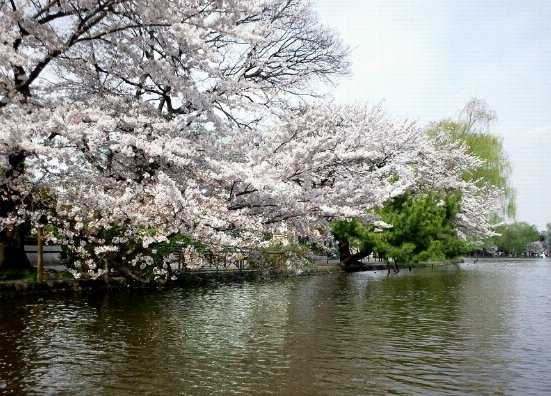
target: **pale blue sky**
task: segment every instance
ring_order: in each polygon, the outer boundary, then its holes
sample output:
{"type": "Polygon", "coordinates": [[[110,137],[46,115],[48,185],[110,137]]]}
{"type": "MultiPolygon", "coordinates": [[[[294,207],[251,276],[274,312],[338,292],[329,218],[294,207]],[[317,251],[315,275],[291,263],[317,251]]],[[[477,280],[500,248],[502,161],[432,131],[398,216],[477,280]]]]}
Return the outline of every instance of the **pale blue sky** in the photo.
{"type": "Polygon", "coordinates": [[[546,222],[551,222],[551,0],[341,0],[313,0],[323,22],[339,33],[352,50],[352,75],[342,80],[333,95],[338,102],[362,102],[377,103],[383,100],[390,114],[426,122],[454,116],[472,96],[483,99],[497,112],[498,120],[492,130],[503,137],[506,149],[513,164],[513,182],[517,191],[518,211],[517,218],[543,227],[546,222]]]}

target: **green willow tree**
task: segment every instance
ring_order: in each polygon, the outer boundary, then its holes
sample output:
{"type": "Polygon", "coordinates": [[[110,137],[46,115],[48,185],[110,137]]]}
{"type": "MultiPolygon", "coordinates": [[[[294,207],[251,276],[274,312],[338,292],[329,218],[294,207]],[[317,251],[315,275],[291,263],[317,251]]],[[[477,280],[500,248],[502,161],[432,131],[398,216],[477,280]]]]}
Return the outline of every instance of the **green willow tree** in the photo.
{"type": "Polygon", "coordinates": [[[466,104],[457,120],[448,119],[432,124],[426,132],[435,138],[438,134],[443,133],[456,142],[464,145],[469,153],[482,161],[481,165],[476,169],[464,175],[465,180],[475,182],[480,185],[494,186],[502,191],[502,214],[496,214],[496,223],[501,221],[505,218],[514,218],[516,210],[515,192],[511,184],[511,177],[512,167],[503,146],[503,141],[500,137],[490,132],[491,125],[496,119],[496,115],[484,101],[474,98],[466,104]]]}

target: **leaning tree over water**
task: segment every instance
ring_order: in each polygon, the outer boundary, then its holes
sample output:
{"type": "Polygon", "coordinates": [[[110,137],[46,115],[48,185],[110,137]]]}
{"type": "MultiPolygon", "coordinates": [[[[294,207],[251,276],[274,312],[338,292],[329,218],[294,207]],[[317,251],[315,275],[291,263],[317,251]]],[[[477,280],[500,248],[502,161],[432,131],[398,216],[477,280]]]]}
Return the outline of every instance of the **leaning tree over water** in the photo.
{"type": "Polygon", "coordinates": [[[0,268],[28,265],[23,249],[23,236],[31,227],[47,227],[49,240],[65,245],[74,257],[78,272],[100,275],[106,262],[138,280],[136,273],[165,275],[173,257],[158,251],[182,237],[217,245],[256,245],[267,232],[325,238],[330,220],[359,216],[371,221],[365,210],[381,205],[385,200],[410,188],[460,188],[464,192],[463,221],[466,226],[484,233],[486,222],[475,222],[473,216],[487,213],[489,200],[471,192],[478,186],[458,179],[459,170],[473,166],[475,160],[455,145],[434,145],[411,123],[393,123],[377,108],[316,104],[313,85],[347,72],[346,49],[335,35],[321,26],[305,0],[267,0],[261,1],[159,0],[12,0],[0,2],[0,151],[3,160],[0,171],[1,217],[0,268]]]}

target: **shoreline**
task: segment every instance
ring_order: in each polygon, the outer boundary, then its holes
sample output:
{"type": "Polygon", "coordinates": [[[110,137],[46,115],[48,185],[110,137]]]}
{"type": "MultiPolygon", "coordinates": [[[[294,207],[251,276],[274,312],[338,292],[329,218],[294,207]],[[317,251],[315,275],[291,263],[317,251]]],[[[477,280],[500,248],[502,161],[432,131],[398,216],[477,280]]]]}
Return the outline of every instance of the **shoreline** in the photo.
{"type": "MultiPolygon", "coordinates": [[[[110,292],[124,290],[166,290],[174,288],[199,287],[226,283],[265,280],[275,280],[294,277],[300,277],[343,272],[336,261],[331,262],[319,263],[300,273],[255,270],[227,271],[193,271],[181,273],[177,280],[164,283],[148,283],[144,284],[133,282],[121,277],[113,277],[107,282],[102,279],[62,279],[48,280],[40,283],[27,280],[9,280],[0,282],[0,300],[11,299],[21,296],[37,296],[101,292],[110,292]]],[[[419,263],[411,268],[431,268],[452,265],[473,261],[477,258],[466,257],[462,258],[431,262],[419,263]]],[[[492,261],[496,260],[507,261],[534,261],[539,259],[530,257],[518,258],[502,258],[480,257],[478,261],[492,261]]],[[[378,263],[366,263],[362,271],[387,271],[387,264],[378,263]]],[[[408,266],[400,266],[401,270],[407,270],[408,266]]]]}
{"type": "Polygon", "coordinates": [[[261,280],[274,280],[286,278],[325,274],[341,272],[340,267],[324,265],[299,273],[266,271],[254,270],[228,271],[207,271],[187,272],[180,274],[176,280],[163,283],[157,283],[153,282],[144,284],[130,281],[121,277],[111,277],[108,283],[102,279],[57,279],[40,282],[25,280],[9,280],[0,282],[0,300],[11,299],[21,296],[36,296],[63,294],[106,292],[125,290],[166,290],[174,288],[196,287],[228,283],[261,280]]]}

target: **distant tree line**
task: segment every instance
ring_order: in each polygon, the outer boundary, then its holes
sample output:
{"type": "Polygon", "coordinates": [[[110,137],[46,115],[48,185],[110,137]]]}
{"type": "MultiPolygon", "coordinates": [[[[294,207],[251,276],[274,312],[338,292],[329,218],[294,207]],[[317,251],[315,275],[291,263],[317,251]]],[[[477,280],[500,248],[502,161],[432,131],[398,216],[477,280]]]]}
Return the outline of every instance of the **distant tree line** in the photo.
{"type": "Polygon", "coordinates": [[[500,225],[496,227],[496,235],[488,238],[485,243],[485,250],[497,253],[515,257],[539,253],[538,249],[533,249],[533,244],[539,242],[542,238],[536,226],[523,222],[515,222],[513,223],[500,225]]]}

